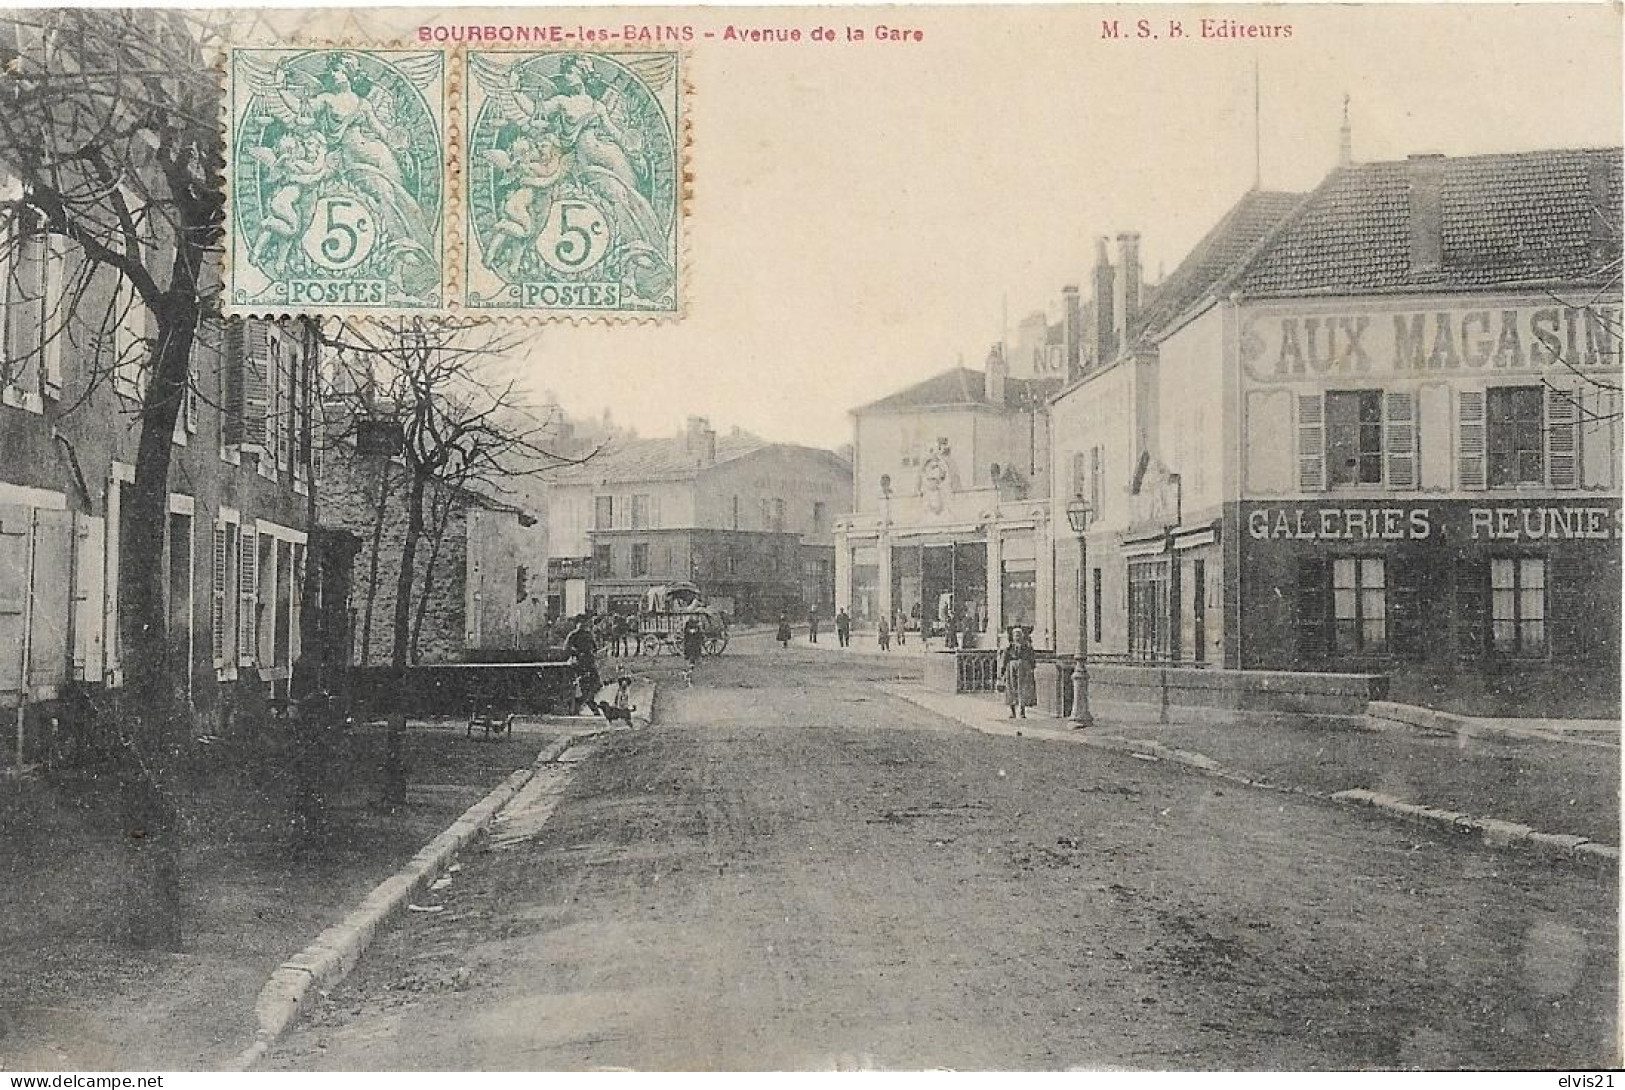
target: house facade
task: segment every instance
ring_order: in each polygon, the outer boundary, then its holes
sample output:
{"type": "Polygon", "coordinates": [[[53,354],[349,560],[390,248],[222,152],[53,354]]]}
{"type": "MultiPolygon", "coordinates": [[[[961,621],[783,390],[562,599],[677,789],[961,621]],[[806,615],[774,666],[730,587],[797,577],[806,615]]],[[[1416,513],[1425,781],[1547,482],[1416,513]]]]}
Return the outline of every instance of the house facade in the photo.
{"type": "MultiPolygon", "coordinates": [[[[1518,700],[1561,710],[1586,686],[1617,692],[1620,566],[1619,149],[1345,163],[1269,228],[1238,262],[1153,325],[1116,370],[1155,369],[1126,468],[1107,469],[1101,489],[1124,493],[1121,517],[1107,500],[1090,539],[1091,653],[1217,663],[1228,667],[1386,673],[1397,699],[1487,708],[1518,700]]],[[[1056,401],[1057,434],[1108,434],[1107,386],[1085,382],[1056,401]]],[[[1057,469],[1076,453],[1057,441],[1057,469]]]]}
{"type": "Polygon", "coordinates": [[[766,441],[738,431],[719,437],[704,418],[690,418],[681,436],[655,439],[617,438],[585,462],[549,474],[548,509],[553,542],[549,594],[554,615],[571,615],[582,610],[634,612],[646,589],[675,580],[695,581],[718,608],[741,620],[768,620],[782,610],[799,614],[816,607],[828,617],[834,606],[833,525],[846,508],[852,489],[849,463],[827,450],[766,441]]]}
{"type": "MultiPolygon", "coordinates": [[[[126,679],[119,635],[128,520],[121,517],[121,494],[133,483],[151,334],[144,311],[111,269],[89,270],[74,244],[52,235],[29,235],[23,218],[11,217],[4,246],[3,353],[0,357],[0,708],[12,721],[3,763],[19,769],[50,760],[85,734],[112,721],[126,679]],[[68,285],[74,285],[78,305],[64,306],[68,285]]],[[[313,532],[311,422],[316,341],[308,325],[210,319],[198,328],[190,388],[175,424],[164,547],[171,665],[199,733],[220,733],[264,710],[268,699],[285,693],[293,663],[300,657],[304,576],[318,560],[320,540],[313,532]]]]}

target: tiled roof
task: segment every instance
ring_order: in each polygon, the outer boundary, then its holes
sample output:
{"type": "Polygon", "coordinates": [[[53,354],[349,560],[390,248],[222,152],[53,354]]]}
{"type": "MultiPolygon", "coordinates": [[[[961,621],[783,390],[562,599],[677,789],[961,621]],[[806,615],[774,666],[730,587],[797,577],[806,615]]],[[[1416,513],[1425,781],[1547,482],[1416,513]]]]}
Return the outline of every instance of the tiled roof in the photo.
{"type": "MultiPolygon", "coordinates": [[[[858,413],[932,407],[984,405],[990,404],[985,395],[985,376],[982,371],[959,367],[938,374],[897,392],[853,410],[858,413]]],[[[1060,379],[1038,379],[1006,378],[1004,405],[1009,406],[1040,404],[1062,384],[1060,379]]]]}
{"type": "Polygon", "coordinates": [[[1244,195],[1155,289],[1142,311],[1140,329],[1145,337],[1155,339],[1209,293],[1213,287],[1304,201],[1305,194],[1279,191],[1255,190],[1244,195]]]}
{"type": "Polygon", "coordinates": [[[744,456],[774,445],[757,436],[742,432],[716,436],[716,461],[708,464],[689,448],[684,436],[642,439],[614,439],[583,463],[548,472],[545,479],[554,482],[621,481],[681,479],[694,476],[700,471],[744,456]]]}
{"type": "Polygon", "coordinates": [[[1621,215],[1621,148],[1555,150],[1358,164],[1335,169],[1289,221],[1231,280],[1230,286],[1255,296],[1419,289],[1455,290],[1532,281],[1587,281],[1599,279],[1599,269],[1618,256],[1621,215]],[[1437,271],[1414,271],[1410,257],[1411,179],[1419,164],[1431,161],[1440,172],[1441,262],[1437,271]]]}

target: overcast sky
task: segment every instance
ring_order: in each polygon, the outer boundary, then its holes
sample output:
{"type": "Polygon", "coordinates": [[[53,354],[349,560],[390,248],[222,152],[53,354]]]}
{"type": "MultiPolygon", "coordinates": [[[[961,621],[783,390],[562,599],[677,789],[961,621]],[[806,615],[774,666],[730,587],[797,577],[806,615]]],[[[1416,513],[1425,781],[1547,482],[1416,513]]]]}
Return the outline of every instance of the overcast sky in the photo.
{"type": "MultiPolygon", "coordinates": [[[[605,406],[646,435],[675,432],[690,413],[776,439],[835,447],[851,438],[850,409],[956,363],[978,366],[999,334],[1005,298],[1012,328],[1023,314],[1053,305],[1064,282],[1086,282],[1093,236],[1140,230],[1148,277],[1171,268],[1254,181],[1254,58],[1261,72],[1262,181],[1266,188],[1309,189],[1335,164],[1343,94],[1351,95],[1355,159],[1395,159],[1420,150],[1451,154],[1619,144],[1621,127],[1618,9],[1454,5],[1256,8],[663,9],[642,14],[583,12],[581,22],[780,26],[905,24],[925,30],[924,43],[756,45],[697,40],[692,52],[695,195],[687,225],[689,310],[683,322],[659,326],[549,326],[534,340],[524,365],[535,390],[553,389],[571,412],[594,415],[605,406]],[[1202,41],[1193,37],[1203,15],[1294,26],[1290,40],[1202,41]],[[1150,18],[1163,38],[1103,41],[1100,22],[1150,18]],[[1166,20],[1179,18],[1190,38],[1168,40],[1166,20]]],[[[435,21],[486,22],[472,10],[436,13],[435,21]]]]}

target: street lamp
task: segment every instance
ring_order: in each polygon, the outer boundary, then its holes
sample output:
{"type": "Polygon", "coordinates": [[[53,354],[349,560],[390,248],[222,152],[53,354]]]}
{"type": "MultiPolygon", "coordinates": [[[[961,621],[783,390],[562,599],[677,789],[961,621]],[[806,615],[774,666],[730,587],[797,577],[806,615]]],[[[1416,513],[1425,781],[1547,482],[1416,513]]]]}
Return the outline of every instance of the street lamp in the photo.
{"type": "Polygon", "coordinates": [[[1067,520],[1079,543],[1080,554],[1078,584],[1078,642],[1072,677],[1073,693],[1073,706],[1070,720],[1074,729],[1083,729],[1094,726],[1088,703],[1088,678],[1086,660],[1087,637],[1087,584],[1088,566],[1086,533],[1094,513],[1090,504],[1080,493],[1066,505],[1067,520]]]}

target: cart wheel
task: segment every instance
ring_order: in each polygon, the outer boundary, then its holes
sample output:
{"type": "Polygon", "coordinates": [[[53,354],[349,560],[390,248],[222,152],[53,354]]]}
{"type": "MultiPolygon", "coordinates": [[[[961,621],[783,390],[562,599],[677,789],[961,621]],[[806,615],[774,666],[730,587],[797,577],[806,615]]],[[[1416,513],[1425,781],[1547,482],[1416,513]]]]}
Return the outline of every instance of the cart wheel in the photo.
{"type": "Polygon", "coordinates": [[[662,647],[662,642],[657,634],[650,634],[642,635],[639,645],[641,654],[652,656],[658,655],[662,647]]]}
{"type": "Polygon", "coordinates": [[[712,636],[706,638],[703,645],[703,649],[706,654],[712,656],[720,656],[727,647],[727,636],[712,636]]]}

